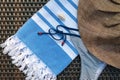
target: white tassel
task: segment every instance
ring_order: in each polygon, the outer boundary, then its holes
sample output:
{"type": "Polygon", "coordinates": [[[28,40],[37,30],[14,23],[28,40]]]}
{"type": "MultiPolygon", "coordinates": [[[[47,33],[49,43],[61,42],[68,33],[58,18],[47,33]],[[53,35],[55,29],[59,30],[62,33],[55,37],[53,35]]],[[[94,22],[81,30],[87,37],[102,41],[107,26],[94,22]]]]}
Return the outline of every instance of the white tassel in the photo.
{"type": "Polygon", "coordinates": [[[24,72],[22,73],[27,74],[28,70],[29,69],[26,69],[22,71],[24,72]]]}
{"type": "Polygon", "coordinates": [[[9,50],[10,46],[9,48],[8,46],[4,48],[3,53],[6,54],[11,50],[9,50]]]}
{"type": "Polygon", "coordinates": [[[30,80],[31,79],[30,75],[29,77],[26,77],[26,80],[30,80]]]}
{"type": "Polygon", "coordinates": [[[26,80],[56,80],[56,77],[52,72],[39,58],[33,53],[32,52],[27,46],[26,48],[26,45],[15,36],[13,36],[9,38],[5,41],[6,42],[0,45],[3,49],[4,47],[3,53],[5,54],[9,54],[7,55],[11,56],[11,57],[13,61],[11,62],[20,68],[18,69],[22,71],[27,75],[26,80]]]}
{"type": "Polygon", "coordinates": [[[6,44],[4,43],[2,44],[0,44],[0,47],[4,48],[5,46],[6,48],[6,44]]]}

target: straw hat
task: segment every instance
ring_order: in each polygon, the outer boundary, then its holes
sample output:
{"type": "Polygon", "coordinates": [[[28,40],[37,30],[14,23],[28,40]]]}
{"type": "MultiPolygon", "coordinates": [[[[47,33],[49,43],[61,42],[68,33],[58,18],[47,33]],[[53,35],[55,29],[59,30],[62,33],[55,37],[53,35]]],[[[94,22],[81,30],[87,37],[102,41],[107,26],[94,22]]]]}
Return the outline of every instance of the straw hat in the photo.
{"type": "Polygon", "coordinates": [[[120,0],[80,0],[79,4],[78,13],[78,23],[81,36],[84,43],[88,50],[95,56],[101,60],[115,67],[120,68],[120,4],[119,6],[120,0]]]}

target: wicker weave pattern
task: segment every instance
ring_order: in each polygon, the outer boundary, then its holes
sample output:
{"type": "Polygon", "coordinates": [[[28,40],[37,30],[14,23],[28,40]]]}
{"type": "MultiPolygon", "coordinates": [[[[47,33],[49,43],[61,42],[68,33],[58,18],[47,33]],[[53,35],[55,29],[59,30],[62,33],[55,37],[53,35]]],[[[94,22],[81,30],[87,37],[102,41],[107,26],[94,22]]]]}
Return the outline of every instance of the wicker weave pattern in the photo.
{"type": "MultiPolygon", "coordinates": [[[[48,1],[49,0],[0,0],[0,43],[4,42],[6,38],[7,38],[16,32],[20,26],[22,26],[25,22],[26,21],[48,1]]],[[[18,68],[11,63],[11,60],[9,56],[1,54],[2,53],[2,49],[0,49],[0,80],[25,80],[25,75],[21,72],[18,69],[18,68]]],[[[80,71],[80,59],[78,56],[62,73],[58,76],[58,80],[77,80],[79,79],[80,71]]],[[[103,72],[99,78],[99,80],[120,80],[120,70],[117,69],[112,67],[108,66],[103,72]]]]}

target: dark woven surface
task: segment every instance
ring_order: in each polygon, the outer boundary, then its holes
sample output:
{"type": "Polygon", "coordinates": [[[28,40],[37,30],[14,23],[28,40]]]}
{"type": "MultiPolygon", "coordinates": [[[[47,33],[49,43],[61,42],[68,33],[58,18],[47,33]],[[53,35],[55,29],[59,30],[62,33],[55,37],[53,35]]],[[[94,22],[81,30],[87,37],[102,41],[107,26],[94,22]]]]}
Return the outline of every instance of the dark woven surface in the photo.
{"type": "MultiPolygon", "coordinates": [[[[49,0],[0,0],[0,43],[4,42],[8,37],[12,35],[17,31],[19,27],[21,27],[24,23],[28,19],[38,10],[49,0]]],[[[5,55],[2,54],[2,50],[0,47],[0,80],[25,80],[25,75],[21,72],[18,69],[18,68],[11,63],[11,60],[9,56],[5,55]]],[[[78,56],[58,77],[58,80],[79,80],[80,70],[80,59],[78,56]]],[[[99,79],[100,80],[120,80],[120,70],[112,67],[111,66],[107,66],[100,76],[99,79]]]]}

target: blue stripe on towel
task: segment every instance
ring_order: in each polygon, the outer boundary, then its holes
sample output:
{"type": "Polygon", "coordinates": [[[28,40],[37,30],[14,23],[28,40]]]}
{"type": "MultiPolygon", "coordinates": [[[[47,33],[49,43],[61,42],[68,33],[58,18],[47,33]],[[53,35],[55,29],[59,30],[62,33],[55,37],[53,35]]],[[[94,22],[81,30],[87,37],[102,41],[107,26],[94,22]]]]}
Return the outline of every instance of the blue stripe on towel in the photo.
{"type": "Polygon", "coordinates": [[[76,9],[78,9],[78,7],[73,1],[75,0],[66,0],[76,9]]]}
{"type": "Polygon", "coordinates": [[[58,0],[54,0],[66,13],[76,22],[77,22],[77,18],[76,18],[69,12],[70,11],[66,9],[62,3],[58,0]]]}
{"type": "Polygon", "coordinates": [[[70,63],[72,61],[70,57],[62,50],[64,49],[61,49],[53,39],[46,35],[47,36],[41,36],[37,35],[38,30],[39,31],[44,31],[31,19],[28,20],[30,21],[27,21],[19,31],[18,31],[16,35],[32,50],[49,68],[53,71],[56,75],[60,73],[60,71],[62,71],[66,66],[67,68],[68,63],[70,63]],[[29,31],[26,31],[27,30],[29,31]],[[27,36],[28,35],[30,36],[27,36]]]}

